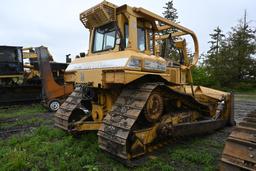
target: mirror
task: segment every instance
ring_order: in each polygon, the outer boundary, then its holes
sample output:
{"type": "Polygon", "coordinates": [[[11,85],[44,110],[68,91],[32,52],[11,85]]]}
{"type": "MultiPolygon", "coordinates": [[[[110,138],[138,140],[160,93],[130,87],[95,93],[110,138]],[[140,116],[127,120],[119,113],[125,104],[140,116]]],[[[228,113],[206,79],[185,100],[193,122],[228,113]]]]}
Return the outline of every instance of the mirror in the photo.
{"type": "Polygon", "coordinates": [[[85,57],[86,56],[85,52],[81,52],[80,55],[80,57],[85,57]]]}

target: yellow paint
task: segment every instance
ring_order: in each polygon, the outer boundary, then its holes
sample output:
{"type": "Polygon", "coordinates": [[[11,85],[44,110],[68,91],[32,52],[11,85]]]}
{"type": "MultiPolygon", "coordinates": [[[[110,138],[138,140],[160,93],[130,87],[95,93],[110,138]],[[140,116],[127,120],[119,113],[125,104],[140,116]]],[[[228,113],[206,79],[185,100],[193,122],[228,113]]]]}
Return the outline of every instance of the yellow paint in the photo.
{"type": "Polygon", "coordinates": [[[79,125],[76,125],[75,129],[78,131],[85,131],[94,130],[98,130],[100,128],[101,124],[101,122],[90,121],[86,121],[81,124],[79,125]]]}
{"type": "Polygon", "coordinates": [[[92,117],[94,121],[102,121],[104,116],[104,112],[103,107],[102,105],[93,104],[92,107],[92,117]]]}
{"type": "MultiPolygon", "coordinates": [[[[38,55],[36,53],[30,52],[23,52],[23,58],[26,59],[33,59],[38,58],[38,55]]],[[[23,48],[23,50],[24,50],[24,49],[23,48]]]]}
{"type": "Polygon", "coordinates": [[[18,78],[16,77],[20,78],[23,78],[23,74],[21,75],[0,75],[0,78],[18,78]]]}
{"type": "MultiPolygon", "coordinates": [[[[120,89],[110,90],[116,85],[125,85],[135,81],[144,76],[158,76],[169,83],[171,89],[180,93],[185,93],[190,95],[200,102],[209,104],[214,112],[216,108],[216,103],[224,97],[230,107],[230,94],[223,92],[203,87],[191,86],[193,82],[191,70],[197,63],[199,54],[199,47],[197,38],[194,32],[187,28],[142,8],[132,7],[126,5],[119,7],[105,1],[85,11],[80,14],[80,18],[84,25],[90,32],[89,49],[87,57],[75,59],[70,65],[77,66],[86,66],[86,67],[77,68],[72,71],[67,72],[65,78],[66,82],[72,82],[80,84],[87,84],[97,89],[99,101],[93,105],[92,113],[93,118],[97,118],[99,113],[101,121],[106,112],[111,110],[113,104],[121,91],[120,89]],[[114,20],[120,29],[121,37],[125,37],[125,24],[128,24],[128,32],[129,34],[128,43],[125,49],[120,50],[120,44],[116,43],[115,48],[105,51],[94,53],[92,51],[95,27],[101,26],[114,20]],[[163,58],[159,56],[160,47],[158,41],[168,39],[170,35],[168,34],[164,35],[158,34],[165,30],[169,29],[174,27],[177,31],[170,36],[181,38],[175,40],[175,46],[183,52],[184,60],[184,64],[178,65],[174,65],[171,61],[167,66],[167,61],[163,58]],[[140,52],[137,46],[138,40],[137,27],[145,29],[145,52],[140,52]],[[186,41],[182,36],[187,35],[192,37],[195,51],[193,56],[192,63],[188,58],[186,41]],[[104,66],[108,61],[124,61],[128,61],[120,66],[116,65],[104,66]],[[129,62],[136,58],[139,62],[138,66],[134,67],[128,66],[129,62]],[[154,69],[149,65],[157,63],[158,69],[154,69]],[[161,70],[162,65],[166,65],[166,68],[161,70]],[[162,23],[161,27],[158,23],[162,23]],[[91,68],[87,66],[93,66],[91,68]],[[150,38],[150,33],[152,34],[150,38]]],[[[141,141],[136,142],[132,148],[136,148],[152,142],[156,136],[157,124],[155,127],[135,133],[141,141]]],[[[169,117],[166,121],[175,124],[179,123],[183,120],[179,116],[169,117]]],[[[229,114],[230,109],[228,109],[223,117],[227,118],[229,114]]],[[[192,120],[197,119],[197,114],[193,113],[192,120]]],[[[181,101],[177,101],[177,107],[182,106],[181,101]]],[[[83,128],[86,129],[85,125],[83,128]]]]}

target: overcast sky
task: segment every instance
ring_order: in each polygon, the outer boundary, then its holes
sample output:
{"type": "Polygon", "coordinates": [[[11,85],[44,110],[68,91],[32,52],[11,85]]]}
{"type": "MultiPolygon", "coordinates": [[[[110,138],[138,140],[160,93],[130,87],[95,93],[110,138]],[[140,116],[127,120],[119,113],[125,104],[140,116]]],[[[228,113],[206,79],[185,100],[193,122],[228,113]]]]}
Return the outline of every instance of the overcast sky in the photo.
{"type": "MultiPolygon", "coordinates": [[[[38,46],[42,45],[47,46],[53,55],[56,61],[65,61],[65,55],[71,53],[73,56],[88,49],[88,30],[84,28],[79,19],[79,14],[83,11],[101,2],[101,0],[44,0],[1,0],[0,9],[0,45],[16,45],[25,47],[38,46]]],[[[210,0],[174,0],[174,6],[177,8],[179,16],[179,20],[181,24],[193,30],[198,36],[200,47],[200,53],[207,51],[208,47],[209,35],[215,27],[220,26],[225,33],[229,31],[231,26],[236,25],[239,19],[242,18],[245,9],[247,10],[248,18],[252,25],[256,25],[256,0],[210,0]]],[[[131,6],[142,7],[147,9],[155,13],[162,15],[163,7],[168,0],[131,0],[127,1],[123,0],[108,0],[117,5],[122,5],[126,3],[131,6]]]]}

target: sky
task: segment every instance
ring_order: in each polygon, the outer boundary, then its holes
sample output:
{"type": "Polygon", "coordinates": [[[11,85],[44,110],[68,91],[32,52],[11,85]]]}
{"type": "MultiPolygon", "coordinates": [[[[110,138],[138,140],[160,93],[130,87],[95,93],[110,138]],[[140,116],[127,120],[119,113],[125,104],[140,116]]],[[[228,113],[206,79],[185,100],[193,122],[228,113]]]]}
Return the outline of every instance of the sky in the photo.
{"type": "MultiPolygon", "coordinates": [[[[86,52],[88,49],[89,37],[89,33],[87,29],[85,29],[79,19],[79,14],[85,10],[103,1],[101,0],[72,0],[21,0],[1,0],[0,11],[0,45],[7,45],[29,47],[34,47],[42,45],[47,46],[56,61],[65,62],[65,54],[71,54],[73,57],[81,52],[86,52]]],[[[174,0],[174,6],[178,11],[179,20],[180,24],[194,31],[198,37],[200,48],[200,53],[206,52],[209,47],[208,41],[211,39],[209,35],[218,25],[226,34],[230,29],[231,27],[236,25],[243,16],[245,10],[247,10],[247,17],[251,24],[252,25],[256,26],[256,0],[174,0]]],[[[131,0],[127,1],[123,0],[108,0],[111,2],[120,6],[124,4],[127,4],[131,6],[142,7],[162,16],[163,8],[168,0],[131,0]]]]}

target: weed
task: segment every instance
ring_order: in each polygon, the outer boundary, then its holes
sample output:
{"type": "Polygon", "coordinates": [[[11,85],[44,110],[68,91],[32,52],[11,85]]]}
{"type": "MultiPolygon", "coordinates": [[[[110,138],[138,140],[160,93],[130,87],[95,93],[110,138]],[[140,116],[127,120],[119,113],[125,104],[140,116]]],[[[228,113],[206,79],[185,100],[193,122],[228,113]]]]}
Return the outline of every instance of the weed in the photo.
{"type": "Polygon", "coordinates": [[[37,113],[43,113],[47,112],[47,109],[45,108],[40,104],[31,104],[33,105],[19,106],[13,106],[9,108],[5,109],[1,109],[0,112],[1,119],[8,118],[10,118],[20,116],[29,115],[37,113]]]}

